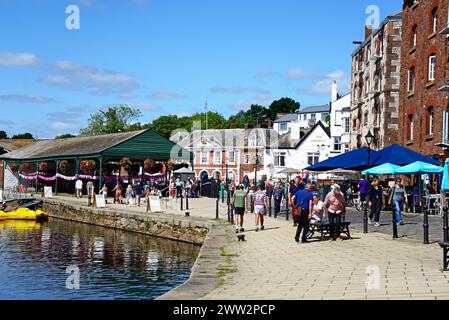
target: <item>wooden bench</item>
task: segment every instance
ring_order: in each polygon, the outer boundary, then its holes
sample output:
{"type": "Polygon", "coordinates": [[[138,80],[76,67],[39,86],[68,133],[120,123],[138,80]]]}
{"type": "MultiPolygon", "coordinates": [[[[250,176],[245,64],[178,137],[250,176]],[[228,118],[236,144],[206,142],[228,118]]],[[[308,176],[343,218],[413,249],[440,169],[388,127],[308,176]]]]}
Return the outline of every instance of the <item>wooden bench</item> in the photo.
{"type": "MultiPolygon", "coordinates": [[[[330,236],[330,229],[331,225],[327,223],[321,223],[317,224],[311,224],[309,228],[309,232],[315,233],[316,232],[320,233],[320,240],[323,241],[326,236],[330,236]]],[[[341,222],[340,224],[336,224],[332,225],[337,229],[337,234],[339,235],[343,233],[344,234],[349,238],[351,238],[349,227],[352,224],[349,222],[341,222]]]]}
{"type": "Polygon", "coordinates": [[[448,257],[449,249],[449,243],[447,242],[440,242],[439,244],[443,250],[443,261],[444,271],[449,271],[449,255],[448,257]]]}

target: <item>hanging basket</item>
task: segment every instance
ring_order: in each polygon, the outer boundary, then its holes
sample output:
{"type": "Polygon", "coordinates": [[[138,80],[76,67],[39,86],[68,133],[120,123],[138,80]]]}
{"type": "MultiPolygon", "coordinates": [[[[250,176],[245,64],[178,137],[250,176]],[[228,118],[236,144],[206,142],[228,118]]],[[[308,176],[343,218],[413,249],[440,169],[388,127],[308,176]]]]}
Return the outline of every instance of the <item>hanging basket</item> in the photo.
{"type": "Polygon", "coordinates": [[[59,164],[59,168],[61,172],[66,173],[68,170],[70,166],[69,162],[66,160],[62,160],[59,164]]]}
{"type": "Polygon", "coordinates": [[[39,171],[44,172],[48,169],[48,165],[47,162],[40,162],[39,165],[39,171]]]}
{"type": "Polygon", "coordinates": [[[146,159],[144,162],[144,169],[147,171],[153,170],[156,164],[154,160],[150,159],[146,159]]]}
{"type": "Polygon", "coordinates": [[[29,173],[31,170],[31,165],[28,163],[23,163],[20,167],[20,171],[23,173],[29,173]]]}
{"type": "Polygon", "coordinates": [[[96,168],[96,162],[93,160],[82,160],[80,163],[80,169],[85,172],[90,172],[95,170],[96,168]]]}
{"type": "Polygon", "coordinates": [[[17,172],[18,170],[18,164],[16,163],[11,163],[9,166],[12,172],[17,172]]]}

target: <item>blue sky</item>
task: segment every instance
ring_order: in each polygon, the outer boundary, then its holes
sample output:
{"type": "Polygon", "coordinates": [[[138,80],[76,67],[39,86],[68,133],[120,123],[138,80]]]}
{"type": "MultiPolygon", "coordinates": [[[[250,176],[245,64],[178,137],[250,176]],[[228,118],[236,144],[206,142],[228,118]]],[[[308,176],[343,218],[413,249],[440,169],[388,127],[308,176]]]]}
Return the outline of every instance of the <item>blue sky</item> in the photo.
{"type": "Polygon", "coordinates": [[[187,115],[204,110],[204,104],[207,96],[210,109],[228,116],[248,107],[252,103],[267,105],[273,100],[286,96],[293,98],[303,105],[325,104],[329,101],[331,80],[338,80],[341,93],[349,92],[351,60],[350,56],[354,49],[353,40],[363,40],[366,6],[373,4],[379,6],[382,19],[389,14],[401,10],[402,0],[387,0],[367,1],[363,0],[319,1],[291,0],[102,0],[0,0],[0,130],[6,130],[9,135],[28,131],[41,138],[50,138],[63,133],[78,133],[79,129],[86,126],[89,114],[107,105],[128,104],[143,111],[141,122],[148,122],[163,114],[187,115]],[[66,6],[74,4],[80,7],[80,30],[66,30],[66,6]]]}

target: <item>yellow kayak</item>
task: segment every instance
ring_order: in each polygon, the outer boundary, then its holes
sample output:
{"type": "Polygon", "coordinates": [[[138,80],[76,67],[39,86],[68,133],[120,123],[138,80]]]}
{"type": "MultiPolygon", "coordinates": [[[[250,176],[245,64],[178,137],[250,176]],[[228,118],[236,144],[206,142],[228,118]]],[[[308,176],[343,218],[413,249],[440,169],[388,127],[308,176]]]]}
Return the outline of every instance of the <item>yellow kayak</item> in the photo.
{"type": "Polygon", "coordinates": [[[7,212],[0,211],[0,220],[32,220],[37,221],[48,220],[48,214],[47,214],[40,210],[32,210],[25,208],[20,208],[16,210],[15,211],[7,212]]]}

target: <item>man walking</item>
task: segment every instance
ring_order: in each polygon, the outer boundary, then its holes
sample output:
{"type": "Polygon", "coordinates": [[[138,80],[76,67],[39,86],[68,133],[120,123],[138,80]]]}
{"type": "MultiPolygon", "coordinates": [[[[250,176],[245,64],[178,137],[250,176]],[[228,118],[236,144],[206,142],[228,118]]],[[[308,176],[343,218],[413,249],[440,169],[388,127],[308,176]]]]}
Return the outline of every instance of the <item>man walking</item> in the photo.
{"type": "Polygon", "coordinates": [[[297,225],[297,229],[296,233],[295,240],[298,244],[300,241],[300,237],[303,238],[302,239],[301,243],[308,243],[307,237],[309,229],[309,221],[312,217],[313,201],[312,184],[307,184],[305,188],[306,189],[298,190],[292,198],[292,203],[296,208],[300,208],[301,212],[297,225]],[[301,233],[302,233],[302,237],[301,237],[301,233]]]}
{"type": "Polygon", "coordinates": [[[140,207],[140,203],[143,193],[143,188],[140,182],[137,182],[135,189],[136,199],[137,206],[140,207]]]}
{"type": "Polygon", "coordinates": [[[277,182],[275,187],[273,191],[274,201],[274,216],[276,219],[279,213],[280,213],[281,203],[284,196],[284,188],[281,182],[277,182]]]}
{"type": "Polygon", "coordinates": [[[76,197],[79,199],[82,198],[82,192],[83,184],[82,180],[78,178],[75,184],[76,197]]]}
{"type": "Polygon", "coordinates": [[[92,206],[92,197],[94,194],[94,185],[92,181],[88,181],[88,183],[86,185],[87,192],[88,198],[88,206],[92,206]]]}
{"type": "Polygon", "coordinates": [[[244,232],[243,224],[244,220],[244,216],[246,209],[246,194],[244,190],[244,186],[243,185],[239,185],[236,191],[234,192],[232,205],[234,209],[235,217],[236,229],[236,233],[243,232],[244,232]]]}
{"type": "MultiPolygon", "coordinates": [[[[299,177],[297,177],[294,184],[290,186],[289,191],[289,197],[288,201],[290,201],[290,205],[292,208],[296,206],[295,205],[293,198],[298,191],[303,190],[304,190],[304,184],[302,183],[302,179],[299,177]]],[[[296,227],[298,223],[298,221],[293,218],[293,226],[296,227]]]]}

